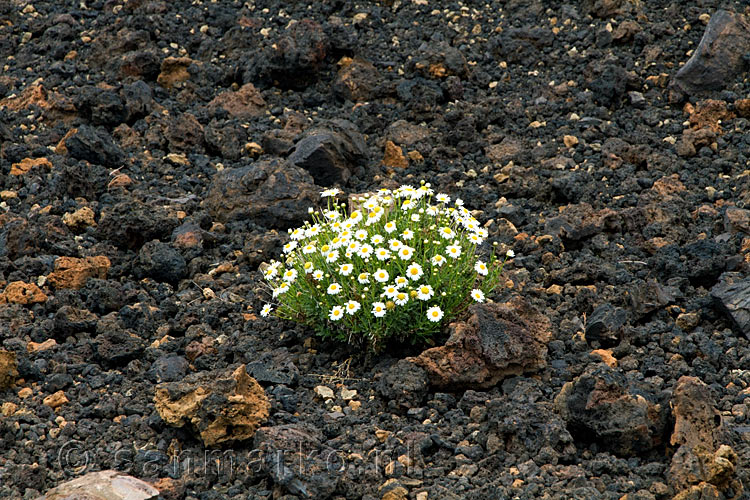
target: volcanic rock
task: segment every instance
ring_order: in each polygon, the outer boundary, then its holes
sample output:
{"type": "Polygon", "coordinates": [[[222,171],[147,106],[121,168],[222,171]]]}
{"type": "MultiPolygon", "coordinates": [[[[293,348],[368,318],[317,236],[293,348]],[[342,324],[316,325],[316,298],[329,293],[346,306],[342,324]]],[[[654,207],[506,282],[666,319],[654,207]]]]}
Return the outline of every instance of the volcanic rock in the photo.
{"type": "Polygon", "coordinates": [[[261,116],[265,113],[266,103],[258,90],[251,83],[247,83],[235,91],[228,90],[223,92],[214,98],[208,105],[209,109],[222,108],[230,115],[241,120],[250,120],[256,117],[261,116]]]}
{"type": "Polygon", "coordinates": [[[106,471],[93,472],[63,483],[50,490],[44,495],[36,499],[39,500],[156,500],[160,493],[156,488],[141,480],[114,470],[104,470],[106,471]]]}
{"type": "Polygon", "coordinates": [[[387,400],[394,403],[397,407],[409,409],[421,406],[428,392],[428,381],[427,374],[424,369],[411,361],[403,360],[399,360],[386,371],[381,378],[378,385],[378,392],[387,400]]]}
{"type": "Polygon", "coordinates": [[[352,169],[361,164],[366,160],[368,153],[366,143],[354,124],[346,120],[337,119],[328,123],[326,128],[314,128],[307,131],[304,138],[298,142],[295,149],[288,159],[289,163],[308,171],[318,185],[327,186],[346,183],[352,173],[352,169]]]}
{"type": "Polygon", "coordinates": [[[64,140],[64,145],[70,155],[74,158],[110,168],[117,168],[122,166],[123,157],[123,152],[114,141],[109,133],[100,128],[96,128],[86,125],[81,125],[68,136],[64,140]]]}
{"type": "Polygon", "coordinates": [[[79,289],[83,287],[88,279],[92,277],[102,279],[106,279],[107,273],[111,265],[109,259],[104,256],[96,256],[83,258],[61,257],[55,260],[54,267],[55,270],[47,276],[47,282],[57,288],[66,288],[79,289]]]}
{"type": "Polygon", "coordinates": [[[373,64],[363,58],[357,56],[353,58],[344,57],[339,62],[340,67],[333,85],[334,92],[343,98],[354,102],[363,101],[367,101],[375,95],[375,91],[379,84],[380,76],[377,70],[373,64]]]}
{"type": "Polygon", "coordinates": [[[678,448],[673,457],[669,472],[669,482],[676,491],[683,491],[674,498],[693,498],[687,493],[708,488],[719,499],[719,492],[726,489],[733,479],[739,458],[732,448],[722,442],[726,437],[720,414],[717,410],[709,387],[696,377],[682,376],[678,381],[674,391],[672,405],[675,418],[675,427],[669,442],[678,448]]]}
{"type": "Polygon", "coordinates": [[[284,229],[302,224],[307,217],[307,209],[315,205],[319,199],[319,188],[315,185],[311,176],[302,169],[277,161],[258,161],[247,167],[228,169],[218,173],[214,178],[204,204],[213,217],[222,222],[237,220],[251,220],[263,226],[284,229]]]}
{"type": "Polygon", "coordinates": [[[567,424],[568,429],[577,441],[594,441],[617,455],[632,456],[646,452],[662,444],[664,430],[666,423],[666,412],[656,396],[644,390],[629,386],[623,374],[602,364],[591,368],[571,382],[567,382],[555,399],[555,406],[567,424]]]}
{"type": "Polygon", "coordinates": [[[685,64],[674,76],[672,84],[677,90],[690,95],[703,91],[720,89],[732,81],[743,71],[747,68],[746,54],[750,51],[750,22],[745,15],[724,10],[717,10],[711,17],[700,43],[689,60],[685,64]]]}
{"type": "Polygon", "coordinates": [[[721,281],[710,290],[715,303],[732,321],[737,330],[750,339],[750,278],[742,278],[739,273],[726,273],[721,276],[721,281]]]}
{"type": "Polygon", "coordinates": [[[337,486],[338,478],[331,466],[332,451],[325,446],[325,438],[319,430],[311,426],[290,424],[271,427],[263,427],[258,430],[253,441],[253,447],[261,451],[262,455],[261,468],[272,478],[273,482],[292,494],[305,499],[328,499],[337,486]],[[304,464],[301,468],[300,463],[304,464]]]}
{"type": "Polygon", "coordinates": [[[47,297],[38,286],[32,283],[26,283],[22,281],[16,281],[7,285],[5,289],[0,295],[0,304],[7,303],[14,303],[26,305],[30,304],[46,302],[47,297]]]}
{"type": "Polygon", "coordinates": [[[546,366],[547,343],[552,339],[549,320],[534,310],[519,297],[502,304],[495,303],[474,305],[469,308],[470,316],[468,320],[451,324],[451,335],[444,346],[429,349],[410,360],[425,369],[432,385],[439,387],[491,387],[507,376],[536,371],[546,366]]]}
{"type": "Polygon", "coordinates": [[[168,244],[156,240],[152,240],[142,246],[138,253],[138,259],[135,271],[136,275],[143,277],[149,277],[159,281],[175,284],[187,275],[187,265],[184,258],[175,248],[168,244]]]}
{"type": "Polygon", "coordinates": [[[0,350],[0,390],[10,387],[15,383],[15,379],[19,374],[17,369],[18,365],[17,359],[15,353],[4,350],[0,350]]]}
{"type": "Polygon", "coordinates": [[[261,386],[247,374],[245,366],[241,365],[233,370],[220,370],[190,374],[181,381],[165,383],[157,386],[154,401],[155,406],[161,417],[167,424],[178,427],[189,425],[197,432],[206,446],[215,446],[226,442],[241,441],[251,438],[269,414],[270,404],[261,386]]]}

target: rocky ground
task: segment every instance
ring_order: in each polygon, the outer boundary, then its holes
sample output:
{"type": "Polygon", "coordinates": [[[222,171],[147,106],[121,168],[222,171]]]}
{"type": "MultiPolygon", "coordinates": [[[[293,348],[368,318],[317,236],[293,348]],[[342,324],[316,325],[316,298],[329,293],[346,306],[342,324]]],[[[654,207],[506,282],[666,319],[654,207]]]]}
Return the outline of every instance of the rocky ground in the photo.
{"type": "Polygon", "coordinates": [[[638,499],[737,499],[750,497],[750,209],[750,82],[750,11],[743,1],[515,0],[472,3],[402,0],[360,3],[339,1],[9,0],[0,7],[0,498],[62,498],[83,482],[100,484],[100,498],[128,498],[203,499],[638,499]],[[516,251],[492,304],[476,307],[431,347],[391,345],[380,356],[364,357],[357,348],[322,342],[304,328],[257,315],[267,295],[256,268],[279,251],[289,227],[301,223],[323,187],[338,186],[350,194],[422,180],[464,201],[503,249],[516,251]]]}

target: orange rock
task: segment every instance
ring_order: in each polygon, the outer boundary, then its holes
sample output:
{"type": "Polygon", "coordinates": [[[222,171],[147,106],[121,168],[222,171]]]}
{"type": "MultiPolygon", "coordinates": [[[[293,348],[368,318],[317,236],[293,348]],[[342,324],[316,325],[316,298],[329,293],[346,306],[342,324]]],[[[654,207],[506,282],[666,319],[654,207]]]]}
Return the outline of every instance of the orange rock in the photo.
{"type": "Polygon", "coordinates": [[[48,339],[45,341],[40,343],[32,342],[27,343],[27,351],[30,353],[34,353],[47,350],[52,348],[56,346],[57,342],[53,339],[48,339]]]}
{"type": "Polygon", "coordinates": [[[41,108],[48,108],[47,93],[42,85],[36,85],[27,88],[18,95],[0,100],[0,108],[7,108],[8,110],[17,112],[28,108],[33,105],[35,105],[41,108]]]}
{"type": "Polygon", "coordinates": [[[194,61],[187,57],[166,57],[161,64],[161,71],[157,78],[157,83],[166,89],[170,89],[177,83],[186,81],[191,77],[187,69],[194,61]]]}
{"type": "Polygon", "coordinates": [[[12,164],[10,174],[15,176],[19,176],[24,174],[30,171],[33,167],[42,166],[52,169],[52,165],[50,161],[46,158],[39,158],[35,159],[29,158],[25,158],[20,162],[12,164]]]}
{"type": "Polygon", "coordinates": [[[72,213],[65,213],[62,218],[64,224],[73,230],[77,231],[81,231],[90,226],[96,226],[94,211],[90,208],[85,206],[72,213]]]}
{"type": "Polygon", "coordinates": [[[404,168],[408,166],[408,159],[405,157],[401,148],[391,141],[387,141],[385,147],[385,154],[382,162],[386,167],[400,168],[404,168]]]}
{"type": "Polygon", "coordinates": [[[727,109],[727,102],[718,100],[708,99],[703,101],[698,102],[694,108],[689,102],[684,107],[683,111],[689,114],[689,121],[693,129],[697,130],[706,127],[710,128],[715,133],[720,134],[722,131],[720,121],[732,119],[736,115],[727,109]]]}
{"type": "Polygon", "coordinates": [[[87,257],[82,259],[70,257],[60,257],[55,262],[55,271],[48,275],[47,280],[52,285],[57,288],[66,288],[79,289],[83,287],[87,280],[91,277],[106,279],[107,273],[111,264],[109,259],[105,256],[96,256],[94,257],[87,257]]]}
{"type": "Polygon", "coordinates": [[[737,112],[740,116],[746,118],[750,118],[750,99],[740,99],[735,101],[735,108],[737,112]]]}
{"type": "Polygon", "coordinates": [[[21,388],[18,392],[18,397],[21,399],[25,399],[32,395],[33,392],[31,388],[27,387],[23,387],[25,388],[21,388]]]}
{"type": "Polygon", "coordinates": [[[55,153],[62,155],[66,155],[68,151],[66,145],[66,141],[75,134],[76,134],[78,130],[77,128],[73,128],[69,130],[57,144],[55,147],[55,153]]]}
{"type": "Polygon", "coordinates": [[[124,174],[119,174],[112,179],[109,183],[107,187],[109,189],[121,187],[126,187],[133,183],[132,179],[128,175],[124,174]]]}
{"type": "Polygon", "coordinates": [[[413,161],[418,163],[424,160],[424,158],[420,152],[415,150],[412,150],[407,153],[409,160],[413,161]]]}
{"type": "Polygon", "coordinates": [[[651,189],[660,196],[667,197],[675,193],[684,192],[686,189],[684,185],[680,180],[678,174],[673,174],[670,176],[665,176],[655,181],[651,189]]]}
{"type": "Polygon", "coordinates": [[[612,354],[611,350],[600,349],[596,349],[590,353],[601,357],[602,361],[612,368],[616,367],[618,363],[616,358],[612,354]]]}
{"type": "Polygon", "coordinates": [[[47,297],[37,285],[26,283],[22,281],[16,281],[9,284],[0,296],[0,303],[13,303],[26,305],[36,303],[42,303],[46,301],[47,297]]]}
{"type": "Polygon", "coordinates": [[[226,91],[221,93],[217,96],[209,103],[208,107],[211,108],[221,107],[230,115],[243,120],[248,120],[255,117],[261,116],[265,113],[266,103],[260,93],[250,82],[241,87],[236,91],[226,91]]]}
{"type": "Polygon", "coordinates": [[[54,409],[55,409],[69,402],[69,401],[62,389],[42,399],[44,404],[54,409]]]}

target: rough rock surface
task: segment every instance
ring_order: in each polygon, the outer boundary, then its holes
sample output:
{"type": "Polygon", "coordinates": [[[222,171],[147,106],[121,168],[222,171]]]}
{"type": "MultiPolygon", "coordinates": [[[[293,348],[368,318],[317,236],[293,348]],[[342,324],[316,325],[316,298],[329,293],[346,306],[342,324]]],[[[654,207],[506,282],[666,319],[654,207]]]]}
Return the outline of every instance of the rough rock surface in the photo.
{"type": "Polygon", "coordinates": [[[54,266],[55,270],[47,276],[47,281],[57,288],[64,288],[79,289],[83,287],[90,278],[106,279],[108,271],[111,265],[110,260],[104,256],[97,256],[93,257],[87,257],[82,259],[69,257],[61,257],[55,260],[54,266]]]}
{"type": "Polygon", "coordinates": [[[711,17],[701,41],[691,57],[676,74],[673,81],[677,88],[686,93],[691,94],[706,90],[722,88],[749,66],[745,56],[750,47],[750,22],[745,15],[725,10],[718,10],[711,17]]]}
{"type": "Polygon", "coordinates": [[[46,301],[48,297],[44,293],[38,286],[32,283],[26,283],[22,281],[15,281],[8,284],[4,291],[0,295],[0,304],[7,303],[26,304],[42,303],[46,301]]]}
{"type": "Polygon", "coordinates": [[[432,384],[438,387],[491,387],[507,376],[536,371],[546,366],[547,343],[551,340],[550,322],[533,309],[519,297],[509,302],[475,305],[470,308],[470,318],[465,322],[458,322],[451,325],[451,336],[444,346],[428,349],[410,361],[424,368],[432,384]]]}
{"type": "Polygon", "coordinates": [[[61,484],[47,492],[36,500],[71,500],[75,499],[84,500],[156,500],[161,492],[148,483],[136,478],[114,470],[106,470],[98,472],[93,472],[61,484]]]}
{"type": "Polygon", "coordinates": [[[565,384],[555,400],[555,405],[571,433],[578,440],[594,440],[603,448],[611,450],[618,455],[631,456],[651,450],[663,444],[663,436],[666,424],[666,410],[658,394],[654,394],[637,387],[630,387],[622,373],[603,364],[588,370],[574,380],[565,384]]]}
{"type": "Polygon", "coordinates": [[[738,331],[750,339],[750,278],[744,278],[736,273],[727,273],[719,283],[711,289],[711,294],[716,304],[733,322],[738,331]]]}
{"type": "Polygon", "coordinates": [[[724,443],[727,438],[726,430],[723,426],[720,414],[716,409],[710,389],[705,383],[694,377],[682,376],[678,382],[672,400],[675,424],[669,443],[677,447],[670,466],[670,481],[675,490],[681,492],[674,498],[687,499],[697,491],[704,495],[708,492],[717,498],[721,497],[721,492],[732,486],[735,493],[740,493],[743,487],[739,484],[740,492],[734,477],[738,459],[737,455],[731,447],[724,443]]]}
{"type": "Polygon", "coordinates": [[[330,122],[326,128],[316,128],[308,130],[305,135],[296,145],[295,149],[288,159],[289,163],[306,170],[319,186],[329,186],[346,182],[351,176],[354,169],[365,161],[368,155],[368,150],[364,139],[354,124],[346,120],[337,119],[330,122]]]}
{"type": "Polygon", "coordinates": [[[220,221],[230,221],[242,219],[254,219],[259,224],[266,226],[292,227],[301,223],[307,216],[307,208],[319,200],[319,188],[315,186],[312,177],[302,169],[277,161],[271,162],[257,162],[247,167],[228,169],[215,176],[205,203],[207,210],[220,221]]]}
{"type": "Polygon", "coordinates": [[[242,365],[232,371],[210,372],[199,372],[190,375],[183,380],[159,385],[156,390],[154,404],[162,419],[170,425],[179,427],[188,424],[196,431],[206,446],[214,446],[229,442],[241,441],[251,438],[262,423],[268,416],[269,404],[264,391],[256,381],[247,374],[245,366],[242,365]]]}
{"type": "Polygon", "coordinates": [[[15,353],[4,350],[0,350],[0,389],[8,388],[14,384],[17,376],[19,375],[17,358],[15,353]]]}

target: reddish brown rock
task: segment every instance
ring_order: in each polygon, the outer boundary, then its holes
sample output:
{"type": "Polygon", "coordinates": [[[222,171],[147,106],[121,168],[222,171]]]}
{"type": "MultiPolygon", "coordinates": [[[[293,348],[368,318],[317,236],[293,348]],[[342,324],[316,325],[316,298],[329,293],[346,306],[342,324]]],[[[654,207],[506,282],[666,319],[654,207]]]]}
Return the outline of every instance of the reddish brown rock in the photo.
{"type": "Polygon", "coordinates": [[[265,113],[266,103],[260,93],[250,82],[241,87],[236,91],[227,91],[223,92],[217,96],[209,103],[208,108],[213,109],[219,107],[223,108],[228,114],[242,120],[249,120],[255,117],[261,116],[265,113]]]}
{"type": "Polygon", "coordinates": [[[79,289],[83,287],[88,279],[92,277],[102,279],[106,279],[107,273],[111,264],[109,260],[106,256],[96,256],[83,258],[61,257],[56,260],[54,265],[55,270],[47,276],[47,281],[56,288],[66,288],[79,289]]]}
{"type": "Polygon", "coordinates": [[[62,218],[64,224],[74,231],[79,232],[83,231],[86,227],[96,226],[94,211],[89,207],[85,206],[71,213],[65,213],[62,218]]]}
{"type": "Polygon", "coordinates": [[[42,166],[51,169],[52,165],[50,161],[46,158],[38,158],[34,159],[30,158],[25,158],[20,162],[12,164],[10,174],[15,176],[19,176],[24,174],[28,172],[33,168],[38,166],[42,166]]]}
{"type": "Polygon", "coordinates": [[[157,78],[157,83],[165,88],[170,89],[176,84],[186,81],[191,77],[187,70],[190,65],[194,63],[194,61],[187,57],[167,57],[162,62],[161,67],[161,71],[157,78]]]}
{"type": "Polygon", "coordinates": [[[699,102],[694,106],[688,102],[683,109],[689,116],[689,122],[692,128],[696,130],[707,127],[717,134],[722,134],[721,121],[729,120],[735,117],[734,113],[728,111],[726,102],[718,100],[709,99],[699,102]]]}
{"type": "Polygon", "coordinates": [[[735,109],[738,115],[745,118],[750,118],[750,99],[739,99],[735,101],[735,109]]]}
{"type": "Polygon", "coordinates": [[[0,350],[0,390],[10,387],[15,383],[16,378],[19,374],[17,370],[17,361],[15,353],[4,350],[0,350]]]}
{"type": "Polygon", "coordinates": [[[509,302],[500,304],[496,303],[474,305],[469,309],[470,319],[450,324],[451,335],[444,346],[429,349],[409,360],[425,369],[432,385],[439,387],[461,387],[484,388],[493,386],[505,377],[538,370],[546,365],[547,344],[551,338],[550,324],[548,319],[534,310],[519,297],[509,302]]]}
{"type": "Polygon", "coordinates": [[[672,402],[675,424],[670,443],[678,448],[673,457],[669,471],[669,481],[673,488],[680,492],[675,498],[695,498],[690,495],[696,491],[706,490],[717,498],[721,497],[719,493],[731,485],[736,491],[742,491],[740,482],[734,480],[736,467],[739,461],[738,456],[731,447],[723,443],[727,438],[720,414],[717,410],[709,387],[696,377],[682,376],[675,387],[672,402]]]}
{"type": "Polygon", "coordinates": [[[408,160],[404,155],[401,147],[397,146],[391,141],[386,141],[384,157],[382,161],[384,166],[394,168],[406,168],[409,164],[408,160]]]}
{"type": "Polygon", "coordinates": [[[716,139],[716,132],[707,127],[699,129],[687,129],[683,131],[682,137],[676,146],[676,151],[678,155],[687,158],[695,156],[700,148],[707,146],[715,149],[716,139]]]}
{"type": "Polygon", "coordinates": [[[178,382],[171,382],[157,385],[154,401],[155,406],[161,417],[167,424],[177,427],[189,425],[196,430],[206,446],[212,446],[227,442],[240,441],[251,438],[269,414],[270,404],[262,387],[246,373],[245,365],[241,365],[233,371],[218,371],[195,373],[178,382]]]}
{"type": "Polygon", "coordinates": [[[36,303],[41,303],[46,302],[47,297],[38,286],[32,283],[26,283],[22,281],[16,281],[9,284],[0,296],[0,304],[5,303],[13,303],[26,305],[36,303]]]}

